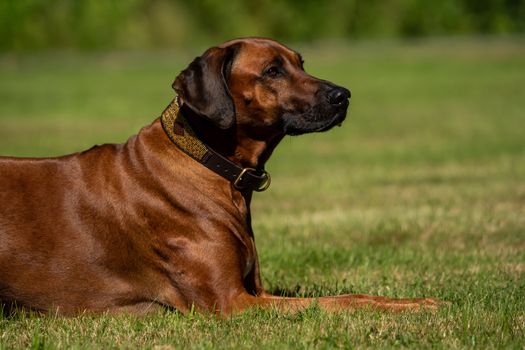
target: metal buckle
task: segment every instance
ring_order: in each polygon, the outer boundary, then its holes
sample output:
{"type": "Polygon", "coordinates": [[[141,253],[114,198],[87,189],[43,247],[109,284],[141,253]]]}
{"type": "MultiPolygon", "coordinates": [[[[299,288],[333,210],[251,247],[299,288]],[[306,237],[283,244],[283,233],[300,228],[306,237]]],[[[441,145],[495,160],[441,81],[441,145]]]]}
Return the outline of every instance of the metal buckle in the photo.
{"type": "Polygon", "coordinates": [[[253,168],[243,168],[243,169],[234,182],[234,184],[233,184],[236,189],[241,190],[244,188],[240,186],[239,185],[242,180],[245,173],[251,170],[251,171],[255,171],[255,169],[253,168]]]}
{"type": "MultiPolygon", "coordinates": [[[[252,168],[243,168],[241,172],[237,177],[233,184],[235,188],[239,190],[243,190],[245,188],[241,186],[241,183],[245,174],[250,171],[256,171],[256,169],[252,168]]],[[[263,171],[263,176],[267,179],[256,189],[254,189],[255,191],[260,192],[267,190],[271,183],[271,178],[269,174],[264,169],[263,171]]]]}

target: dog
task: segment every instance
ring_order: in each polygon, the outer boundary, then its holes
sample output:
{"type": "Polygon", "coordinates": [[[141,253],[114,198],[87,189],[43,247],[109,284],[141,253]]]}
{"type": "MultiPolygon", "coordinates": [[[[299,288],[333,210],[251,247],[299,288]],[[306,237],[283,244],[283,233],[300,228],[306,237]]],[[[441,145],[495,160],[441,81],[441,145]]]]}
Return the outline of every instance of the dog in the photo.
{"type": "Polygon", "coordinates": [[[252,307],[275,308],[281,311],[299,311],[315,303],[321,308],[330,311],[346,310],[364,306],[389,310],[435,309],[439,302],[433,298],[399,299],[362,295],[303,298],[272,296],[263,289],[251,221],[250,202],[254,191],[262,191],[270,185],[270,177],[263,166],[284,136],[326,131],[345,121],[351,95],[348,89],[311,76],[305,72],[301,55],[276,41],[259,38],[246,38],[229,41],[207,50],[178,75],[173,85],[176,96],[159,118],[123,144],[96,146],[84,152],[56,158],[0,158],[0,299],[4,305],[16,305],[20,308],[69,315],[85,312],[126,312],[140,314],[167,306],[186,314],[191,310],[226,315],[252,307]]]}

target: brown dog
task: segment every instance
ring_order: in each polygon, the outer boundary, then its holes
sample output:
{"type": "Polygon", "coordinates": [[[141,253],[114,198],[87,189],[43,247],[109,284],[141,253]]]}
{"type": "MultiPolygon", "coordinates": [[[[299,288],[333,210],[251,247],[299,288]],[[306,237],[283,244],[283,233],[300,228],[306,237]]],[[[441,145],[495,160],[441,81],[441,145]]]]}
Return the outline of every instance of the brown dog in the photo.
{"type": "Polygon", "coordinates": [[[80,153],[58,158],[32,159],[0,158],[0,299],[4,305],[13,304],[32,309],[70,314],[86,311],[126,311],[142,313],[162,304],[186,312],[192,308],[226,314],[252,306],[275,307],[284,310],[299,310],[315,302],[326,310],[340,310],[364,305],[393,310],[433,308],[438,304],[434,299],[393,299],[360,295],[346,295],[313,299],[276,297],[266,294],[261,285],[257,256],[250,219],[250,201],[253,190],[261,190],[268,186],[270,180],[263,166],[283,136],[328,130],[344,121],[351,93],[346,89],[308,75],[303,69],[301,55],[276,42],[265,39],[239,39],[209,49],[178,76],[173,86],[180,99],[173,101],[160,118],[121,145],[105,145],[80,153]]]}

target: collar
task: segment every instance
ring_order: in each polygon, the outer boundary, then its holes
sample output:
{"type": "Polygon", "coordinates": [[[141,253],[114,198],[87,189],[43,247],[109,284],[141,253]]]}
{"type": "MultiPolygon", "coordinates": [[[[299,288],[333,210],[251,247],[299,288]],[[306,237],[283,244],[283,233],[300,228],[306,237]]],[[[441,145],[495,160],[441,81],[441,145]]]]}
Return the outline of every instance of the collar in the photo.
{"type": "Polygon", "coordinates": [[[243,168],[224,157],[212,149],[200,140],[194,132],[188,122],[179,111],[179,100],[177,96],[168,106],[161,115],[161,121],[163,129],[174,144],[185,153],[209,169],[231,182],[234,187],[241,192],[262,191],[266,190],[269,186],[271,182],[271,176],[263,169],[243,168]]]}

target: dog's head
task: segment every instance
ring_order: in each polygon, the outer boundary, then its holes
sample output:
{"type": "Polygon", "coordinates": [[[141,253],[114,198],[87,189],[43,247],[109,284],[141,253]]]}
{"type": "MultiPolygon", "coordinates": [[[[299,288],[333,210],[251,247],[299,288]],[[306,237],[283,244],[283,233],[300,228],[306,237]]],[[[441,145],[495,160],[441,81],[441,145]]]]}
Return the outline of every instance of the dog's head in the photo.
{"type": "Polygon", "coordinates": [[[283,134],[296,135],[311,132],[325,131],[340,123],[345,119],[351,91],[332,83],[312,77],[304,71],[302,57],[296,52],[273,40],[254,38],[231,40],[217,47],[210,48],[201,56],[196,58],[176,79],[173,86],[186,105],[196,113],[210,120],[221,129],[228,129],[235,125],[241,128],[269,130],[283,134]]]}

